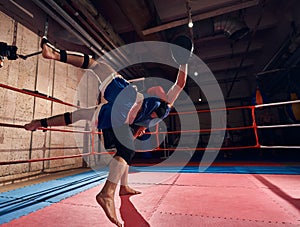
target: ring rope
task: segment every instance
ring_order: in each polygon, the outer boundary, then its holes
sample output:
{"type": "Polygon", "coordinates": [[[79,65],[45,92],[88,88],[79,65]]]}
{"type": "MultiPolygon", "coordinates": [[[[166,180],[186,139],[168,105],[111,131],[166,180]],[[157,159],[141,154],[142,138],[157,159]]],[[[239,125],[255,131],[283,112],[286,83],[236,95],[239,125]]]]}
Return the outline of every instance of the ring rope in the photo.
{"type": "Polygon", "coordinates": [[[267,148],[268,150],[268,148],[272,149],[276,148],[274,149],[300,149],[300,146],[268,146],[262,145],[259,147],[263,148],[267,148]]]}
{"type": "Polygon", "coordinates": [[[4,161],[0,162],[0,165],[20,164],[25,163],[29,163],[45,161],[55,160],[64,159],[75,158],[87,156],[98,154],[102,154],[100,155],[107,154],[113,154],[116,152],[98,152],[96,153],[88,153],[75,155],[65,156],[60,156],[48,158],[29,159],[23,160],[4,161]]]}
{"type": "Polygon", "coordinates": [[[273,103],[269,103],[265,104],[255,105],[255,108],[266,107],[274,106],[279,105],[292,104],[296,103],[300,103],[300,100],[294,100],[290,101],[280,102],[273,103]]]}
{"type": "Polygon", "coordinates": [[[284,125],[274,125],[262,126],[258,126],[256,127],[260,129],[267,128],[277,128],[292,127],[299,127],[300,125],[300,124],[288,124],[284,125]]]}
{"type": "Polygon", "coordinates": [[[68,103],[52,97],[49,97],[49,96],[37,93],[27,90],[17,88],[7,85],[3,85],[5,84],[0,83],[0,87],[10,90],[25,94],[36,97],[47,100],[62,104],[73,107],[80,109],[81,108],[83,108],[76,105],[68,103]]]}
{"type": "MultiPolygon", "coordinates": [[[[245,130],[254,128],[254,126],[245,126],[245,127],[225,128],[204,129],[198,130],[185,130],[179,131],[181,130],[170,131],[163,132],[161,131],[147,132],[144,134],[170,134],[189,133],[193,133],[219,131],[226,130],[230,131],[237,130],[245,130]]],[[[92,131],[88,131],[72,130],[66,129],[52,128],[48,128],[40,127],[36,130],[49,131],[63,132],[74,133],[94,134],[102,134],[102,132],[92,131]]],[[[6,123],[1,123],[0,121],[0,126],[5,127],[20,128],[24,128],[24,126],[23,125],[19,125],[6,123]]],[[[269,126],[264,126],[267,127],[269,126]]]]}
{"type": "Polygon", "coordinates": [[[141,152],[158,151],[173,151],[177,150],[184,151],[201,151],[210,150],[214,151],[219,150],[234,150],[247,149],[254,148],[258,148],[260,147],[256,145],[253,145],[249,146],[243,146],[227,147],[223,147],[219,148],[215,147],[206,147],[190,148],[186,147],[168,148],[158,148],[160,147],[153,149],[137,150],[137,152],[141,152]]]}
{"type": "Polygon", "coordinates": [[[180,115],[178,114],[182,115],[186,114],[203,113],[208,113],[216,111],[232,110],[247,109],[252,109],[256,107],[254,106],[242,106],[238,107],[234,107],[224,108],[219,108],[204,110],[188,111],[183,111],[175,113],[170,113],[170,115],[180,115]]]}
{"type": "MultiPolygon", "coordinates": [[[[82,157],[90,155],[114,154],[116,152],[96,152],[93,148],[90,153],[82,154],[67,156],[61,156],[49,158],[32,159],[24,160],[16,160],[12,161],[0,162],[0,165],[19,164],[24,163],[37,162],[64,159],[82,157]]],[[[137,152],[158,151],[163,151],[161,150],[169,151],[180,150],[187,151],[194,150],[198,151],[211,150],[231,150],[242,149],[257,148],[257,145],[251,146],[224,147],[218,148],[208,147],[204,148],[160,148],[158,143],[158,148],[157,148],[153,150],[137,150],[137,152]]],[[[83,133],[88,134],[102,134],[101,132],[91,131],[85,131],[71,130],[52,128],[46,128],[40,127],[36,130],[41,130],[46,131],[44,130],[63,132],[83,133]]],[[[249,126],[247,127],[243,127],[231,128],[213,129],[193,130],[187,131],[189,130],[181,131],[185,133],[192,132],[206,132],[222,130],[237,130],[253,128],[253,126],[249,126]]],[[[5,123],[0,123],[0,126],[18,128],[24,128],[24,126],[22,125],[17,125],[5,123]]],[[[156,134],[157,137],[158,135],[159,134],[173,134],[182,132],[180,131],[174,131],[170,132],[151,132],[146,134],[156,134]]]]}
{"type": "MultiPolygon", "coordinates": [[[[37,130],[48,131],[65,132],[72,133],[76,133],[93,134],[102,134],[102,132],[90,131],[84,131],[74,130],[64,129],[54,128],[50,128],[38,127],[37,130]]],[[[23,125],[19,125],[6,123],[0,123],[0,126],[5,127],[20,128],[24,128],[24,126],[23,125]]]]}
{"type": "MultiPolygon", "coordinates": [[[[251,109],[251,113],[253,121],[252,126],[241,127],[231,128],[218,128],[212,129],[192,130],[176,131],[158,132],[158,128],[156,126],[156,132],[149,132],[145,134],[156,134],[156,138],[160,134],[168,134],[189,133],[210,132],[214,131],[227,130],[235,130],[254,129],[256,144],[251,146],[222,147],[220,148],[207,147],[191,148],[160,148],[158,143],[157,149],[145,150],[137,150],[141,152],[152,151],[162,151],[160,150],[169,151],[180,150],[187,151],[194,150],[198,151],[211,150],[225,150],[257,148],[282,148],[299,149],[300,146],[265,146],[259,144],[258,135],[257,129],[265,128],[288,127],[296,127],[300,126],[300,124],[276,125],[266,126],[262,126],[256,125],[255,114],[255,109],[257,108],[271,106],[290,104],[296,103],[300,103],[300,100],[295,100],[291,101],[281,102],[250,106],[234,107],[205,110],[189,111],[179,112],[169,114],[183,114],[204,113],[209,113],[215,111],[233,110],[246,109],[251,109]]],[[[75,155],[65,156],[60,156],[48,158],[33,159],[23,160],[19,160],[0,162],[0,165],[4,165],[25,163],[45,161],[61,159],[74,158],[100,154],[112,154],[116,152],[96,152],[92,148],[92,152],[88,153],[75,155]]],[[[65,102],[55,98],[23,89],[16,88],[11,86],[2,84],[0,82],[0,87],[26,94],[36,97],[48,100],[69,106],[77,108],[81,108],[81,107],[65,102]]],[[[90,134],[102,134],[101,132],[91,131],[84,131],[63,129],[51,128],[46,128],[40,127],[36,130],[50,131],[67,132],[90,134]]],[[[0,123],[0,126],[4,127],[23,128],[25,127],[22,125],[18,125],[6,123],[0,123]]]]}
{"type": "Polygon", "coordinates": [[[162,131],[156,132],[148,132],[144,134],[171,134],[188,133],[210,132],[217,131],[224,131],[243,130],[252,129],[254,128],[253,124],[252,126],[239,127],[231,128],[218,128],[208,129],[192,130],[178,130],[172,131],[160,132],[162,131]]]}

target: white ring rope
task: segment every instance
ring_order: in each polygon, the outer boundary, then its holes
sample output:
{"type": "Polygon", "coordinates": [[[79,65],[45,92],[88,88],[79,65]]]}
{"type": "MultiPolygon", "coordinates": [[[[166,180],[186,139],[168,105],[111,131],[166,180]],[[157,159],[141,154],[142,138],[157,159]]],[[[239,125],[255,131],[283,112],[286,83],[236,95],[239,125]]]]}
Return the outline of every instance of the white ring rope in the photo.
{"type": "MultiPolygon", "coordinates": [[[[254,106],[255,108],[266,107],[274,106],[291,104],[300,103],[300,100],[294,100],[290,101],[280,102],[264,104],[256,105],[254,106]]],[[[259,129],[274,128],[282,128],[295,127],[299,127],[300,125],[300,124],[287,124],[285,125],[270,125],[266,126],[260,125],[262,126],[255,126],[259,129]]],[[[300,146],[284,146],[286,145],[278,146],[269,146],[261,145],[258,147],[266,149],[300,149],[300,146]]]]}
{"type": "Polygon", "coordinates": [[[299,127],[300,125],[300,124],[287,124],[285,125],[275,125],[261,126],[257,126],[258,129],[269,128],[277,128],[292,127],[299,127]]]}
{"type": "Polygon", "coordinates": [[[269,103],[265,104],[255,105],[255,108],[264,107],[272,106],[281,105],[289,104],[300,103],[300,100],[292,100],[294,101],[279,102],[273,103],[269,103]]]}
{"type": "Polygon", "coordinates": [[[285,148],[290,149],[300,149],[300,146],[268,146],[260,145],[260,148],[266,148],[275,149],[273,148],[278,149],[282,148],[287,149],[285,148]]]}

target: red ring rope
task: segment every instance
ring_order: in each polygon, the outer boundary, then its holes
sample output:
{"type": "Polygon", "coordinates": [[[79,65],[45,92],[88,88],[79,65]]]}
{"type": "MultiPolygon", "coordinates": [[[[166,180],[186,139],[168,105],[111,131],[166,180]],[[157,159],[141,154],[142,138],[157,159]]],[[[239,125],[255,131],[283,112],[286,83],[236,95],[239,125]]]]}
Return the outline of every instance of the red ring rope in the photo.
{"type": "Polygon", "coordinates": [[[18,160],[10,161],[0,162],[0,165],[20,164],[25,163],[29,163],[45,161],[55,160],[64,159],[75,158],[87,156],[98,154],[102,154],[100,155],[107,154],[113,154],[116,152],[102,152],[98,153],[92,153],[94,154],[88,153],[75,155],[65,156],[60,156],[48,158],[31,159],[23,160],[18,160]]]}
{"type": "Polygon", "coordinates": [[[0,87],[10,90],[25,94],[36,97],[47,100],[62,104],[73,107],[77,108],[81,108],[81,107],[65,102],[55,98],[46,96],[41,94],[32,92],[30,91],[24,90],[7,85],[0,83],[0,87]]]}
{"type": "MultiPolygon", "coordinates": [[[[64,132],[75,133],[94,134],[102,134],[102,132],[85,131],[74,130],[64,129],[54,128],[50,128],[38,127],[40,128],[36,128],[38,129],[36,130],[49,131],[64,132]]],[[[0,123],[0,126],[4,127],[19,128],[24,128],[24,126],[23,125],[19,125],[6,123],[0,123]]]]}
{"type": "MultiPolygon", "coordinates": [[[[156,128],[156,132],[150,132],[146,134],[156,134],[157,140],[157,148],[153,150],[137,150],[141,152],[150,151],[163,151],[161,150],[169,151],[180,150],[187,151],[194,150],[198,151],[211,150],[230,150],[237,149],[260,148],[264,148],[277,147],[275,146],[262,146],[259,144],[257,128],[262,128],[262,126],[257,126],[255,118],[255,109],[260,107],[269,106],[288,104],[292,102],[300,102],[300,100],[295,100],[293,101],[285,102],[252,106],[231,107],[227,108],[219,109],[206,110],[188,111],[173,113],[169,115],[181,114],[206,113],[217,111],[232,110],[247,109],[251,109],[251,114],[253,122],[251,126],[240,127],[232,128],[218,128],[210,129],[192,130],[176,131],[158,132],[158,125],[156,128]],[[222,147],[220,148],[207,147],[193,148],[159,148],[158,134],[167,134],[190,133],[201,133],[224,130],[243,130],[245,129],[253,129],[255,137],[256,144],[251,146],[222,147]]],[[[83,154],[72,155],[68,156],[60,156],[48,158],[44,158],[23,160],[19,160],[0,162],[0,165],[4,165],[26,163],[45,161],[82,157],[91,155],[106,154],[112,154],[115,152],[95,152],[94,147],[94,137],[92,137],[92,152],[83,154]]],[[[77,108],[81,107],[65,102],[64,102],[55,98],[46,96],[42,94],[36,93],[6,85],[0,83],[0,87],[32,96],[48,100],[77,108]]],[[[48,131],[67,132],[90,134],[102,134],[101,132],[91,131],[84,131],[63,129],[51,128],[45,128],[41,127],[37,129],[39,130],[48,131]]],[[[4,127],[23,128],[25,127],[20,125],[5,123],[0,123],[0,126],[4,127]]],[[[292,126],[298,126],[297,124],[292,126]]]]}

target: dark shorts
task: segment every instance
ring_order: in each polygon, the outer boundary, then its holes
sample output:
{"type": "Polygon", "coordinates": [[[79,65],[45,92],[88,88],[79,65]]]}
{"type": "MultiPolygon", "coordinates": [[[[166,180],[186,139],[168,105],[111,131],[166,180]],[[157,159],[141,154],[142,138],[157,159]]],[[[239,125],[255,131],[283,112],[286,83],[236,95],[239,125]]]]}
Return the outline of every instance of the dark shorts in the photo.
{"type": "Polygon", "coordinates": [[[116,152],[115,156],[119,156],[123,158],[127,163],[129,166],[131,163],[135,153],[134,138],[131,129],[128,125],[123,125],[123,126],[116,128],[115,129],[111,128],[102,129],[104,140],[104,145],[106,149],[109,149],[116,148],[117,152],[116,152]]]}

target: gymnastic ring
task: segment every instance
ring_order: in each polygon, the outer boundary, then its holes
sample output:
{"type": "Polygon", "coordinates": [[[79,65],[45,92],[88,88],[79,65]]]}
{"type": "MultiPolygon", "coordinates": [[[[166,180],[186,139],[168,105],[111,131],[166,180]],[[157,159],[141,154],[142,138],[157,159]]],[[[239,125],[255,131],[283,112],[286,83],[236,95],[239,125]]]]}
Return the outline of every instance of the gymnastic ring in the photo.
{"type": "Polygon", "coordinates": [[[180,65],[187,64],[189,60],[192,55],[194,47],[193,41],[187,36],[185,35],[178,35],[178,36],[174,38],[174,39],[171,43],[175,45],[176,46],[171,45],[170,49],[171,51],[171,55],[175,62],[180,65]],[[183,49],[182,48],[187,50],[188,51],[184,51],[183,49]],[[178,46],[181,47],[183,47],[181,48],[178,48],[178,46]]]}

